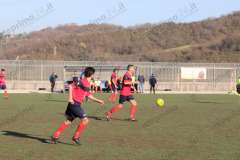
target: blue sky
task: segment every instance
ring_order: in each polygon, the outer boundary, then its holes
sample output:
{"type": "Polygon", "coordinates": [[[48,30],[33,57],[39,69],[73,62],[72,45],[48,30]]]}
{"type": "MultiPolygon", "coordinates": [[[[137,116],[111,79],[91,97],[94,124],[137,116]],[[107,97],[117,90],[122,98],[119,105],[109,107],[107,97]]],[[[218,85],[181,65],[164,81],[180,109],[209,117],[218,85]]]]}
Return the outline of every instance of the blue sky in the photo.
{"type": "Polygon", "coordinates": [[[50,26],[53,27],[64,24],[75,23],[82,25],[82,24],[95,23],[108,23],[126,26],[131,26],[146,23],[156,23],[163,22],[171,18],[178,22],[188,22],[201,20],[210,17],[218,17],[236,11],[240,11],[240,0],[167,0],[169,1],[161,0],[87,0],[83,1],[79,0],[0,0],[0,32],[5,31],[10,28],[12,32],[17,33],[24,32],[28,32],[45,28],[50,26]],[[195,7],[193,12],[192,9],[193,3],[195,7]],[[34,14],[34,18],[30,16],[34,14]],[[50,3],[52,5],[48,8],[50,3]],[[18,25],[18,27],[12,27],[18,25]],[[172,17],[176,16],[175,19],[172,17]]]}

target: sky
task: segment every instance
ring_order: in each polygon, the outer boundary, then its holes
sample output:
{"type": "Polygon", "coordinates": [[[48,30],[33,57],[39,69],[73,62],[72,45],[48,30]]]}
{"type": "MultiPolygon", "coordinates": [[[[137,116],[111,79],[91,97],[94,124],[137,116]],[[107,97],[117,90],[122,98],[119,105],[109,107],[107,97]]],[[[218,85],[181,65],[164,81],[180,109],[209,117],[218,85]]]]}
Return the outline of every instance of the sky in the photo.
{"type": "Polygon", "coordinates": [[[36,31],[48,27],[55,27],[61,25],[73,23],[81,25],[92,23],[98,24],[102,23],[106,23],[125,26],[125,27],[149,23],[160,23],[168,21],[181,22],[189,22],[203,20],[209,18],[219,17],[233,12],[234,11],[240,11],[240,0],[163,0],[84,0],[86,1],[78,0],[0,0],[0,32],[15,34],[18,33],[36,31]]]}

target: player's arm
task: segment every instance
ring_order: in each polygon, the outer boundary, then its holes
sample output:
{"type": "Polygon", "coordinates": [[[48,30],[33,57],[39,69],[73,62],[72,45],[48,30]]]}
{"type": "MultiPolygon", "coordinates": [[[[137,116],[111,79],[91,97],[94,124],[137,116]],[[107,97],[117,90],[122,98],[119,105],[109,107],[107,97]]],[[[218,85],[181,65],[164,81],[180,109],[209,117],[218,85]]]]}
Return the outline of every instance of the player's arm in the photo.
{"type": "Polygon", "coordinates": [[[89,95],[88,98],[91,99],[91,100],[96,102],[102,105],[104,105],[104,101],[96,98],[92,95],[89,95]]]}
{"type": "Polygon", "coordinates": [[[69,85],[69,96],[68,101],[73,104],[74,103],[72,93],[72,87],[73,86],[69,85]]]}

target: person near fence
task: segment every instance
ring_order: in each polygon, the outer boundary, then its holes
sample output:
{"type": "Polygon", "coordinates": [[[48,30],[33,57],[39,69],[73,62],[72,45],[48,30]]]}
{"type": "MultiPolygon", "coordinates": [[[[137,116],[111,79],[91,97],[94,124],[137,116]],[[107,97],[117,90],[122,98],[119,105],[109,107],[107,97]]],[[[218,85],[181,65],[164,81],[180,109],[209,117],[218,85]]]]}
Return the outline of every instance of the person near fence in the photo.
{"type": "Polygon", "coordinates": [[[144,75],[139,74],[138,79],[139,83],[139,87],[140,93],[144,93],[144,87],[145,79],[144,75]]]}
{"type": "Polygon", "coordinates": [[[237,84],[236,82],[237,86],[236,84],[237,93],[240,94],[240,75],[237,80],[237,84]]]}
{"type": "Polygon", "coordinates": [[[58,77],[56,73],[54,72],[50,75],[49,79],[51,86],[51,92],[54,92],[55,84],[58,77]]]}
{"type": "Polygon", "coordinates": [[[138,77],[139,76],[135,75],[131,78],[133,78],[133,86],[136,93],[138,93],[138,82],[139,84],[138,79],[138,77]]]}
{"type": "Polygon", "coordinates": [[[4,98],[8,98],[8,94],[6,85],[5,76],[5,69],[1,69],[0,74],[0,90],[3,90],[3,96],[4,98]]]}
{"type": "Polygon", "coordinates": [[[155,95],[155,89],[157,82],[157,80],[154,74],[152,74],[149,80],[150,88],[150,93],[152,93],[152,91],[155,95]]]}

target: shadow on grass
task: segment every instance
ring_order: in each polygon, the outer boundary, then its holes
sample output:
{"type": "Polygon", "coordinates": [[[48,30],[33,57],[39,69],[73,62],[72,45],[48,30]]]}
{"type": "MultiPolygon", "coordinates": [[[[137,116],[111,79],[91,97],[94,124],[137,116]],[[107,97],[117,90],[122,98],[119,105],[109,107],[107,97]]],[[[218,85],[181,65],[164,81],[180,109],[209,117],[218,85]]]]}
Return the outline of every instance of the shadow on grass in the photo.
{"type": "MultiPolygon", "coordinates": [[[[106,117],[100,116],[88,116],[88,118],[96,120],[107,121],[106,117]]],[[[130,121],[129,118],[125,119],[116,118],[112,118],[111,120],[120,121],[130,121]]]]}
{"type": "Polygon", "coordinates": [[[66,100],[62,100],[50,99],[45,100],[48,102],[60,102],[63,103],[61,102],[67,103],[67,101],[66,100]]]}
{"type": "MultiPolygon", "coordinates": [[[[40,141],[41,143],[50,144],[50,139],[42,138],[38,136],[25,133],[18,132],[14,131],[2,131],[0,132],[4,134],[1,135],[14,137],[18,138],[29,139],[40,141]]],[[[59,141],[58,143],[68,145],[73,145],[73,144],[62,142],[59,141]]]]}
{"type": "MultiPolygon", "coordinates": [[[[99,121],[108,121],[105,116],[99,116],[91,115],[86,116],[90,119],[96,120],[99,121]]],[[[123,121],[130,121],[129,118],[122,119],[118,118],[113,118],[110,120],[123,121]]],[[[58,113],[59,115],[63,115],[63,116],[66,114],[62,113],[58,113]]]]}
{"type": "Polygon", "coordinates": [[[195,101],[195,103],[199,103],[212,104],[224,104],[224,102],[220,102],[208,101],[195,101]]]}

